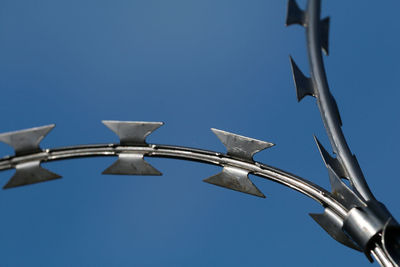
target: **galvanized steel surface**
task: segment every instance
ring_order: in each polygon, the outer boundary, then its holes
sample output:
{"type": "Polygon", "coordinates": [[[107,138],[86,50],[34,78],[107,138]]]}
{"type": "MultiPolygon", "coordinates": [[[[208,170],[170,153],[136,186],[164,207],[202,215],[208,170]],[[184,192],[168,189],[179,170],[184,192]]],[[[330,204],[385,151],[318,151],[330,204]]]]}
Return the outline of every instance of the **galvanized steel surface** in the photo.
{"type": "MultiPolygon", "coordinates": [[[[377,260],[385,266],[400,264],[400,259],[396,253],[390,255],[387,250],[382,236],[389,224],[398,229],[399,225],[383,204],[377,201],[370,190],[355,156],[351,153],[341,129],[342,123],[336,102],[329,89],[322,57],[322,49],[328,55],[329,17],[321,20],[320,16],[321,10],[321,0],[309,0],[305,11],[301,10],[295,0],[289,0],[288,4],[286,25],[298,24],[306,28],[307,44],[311,78],[307,78],[300,70],[292,58],[290,58],[297,95],[299,102],[304,96],[309,95],[316,98],[322,119],[334,152],[338,158],[332,158],[316,137],[315,139],[329,173],[333,195],[345,206],[350,210],[342,224],[338,224],[335,218],[331,216],[326,212],[320,215],[310,214],[333,238],[345,245],[352,247],[352,241],[365,253],[368,259],[372,261],[370,253],[378,248],[386,253],[372,253],[376,257],[381,257],[377,260]],[[340,179],[349,179],[354,191],[351,191],[340,179]],[[352,240],[347,240],[346,235],[352,240]]],[[[398,237],[393,239],[391,246],[400,247],[398,237]]]]}
{"type": "Polygon", "coordinates": [[[47,162],[74,158],[87,157],[110,156],[117,156],[123,154],[130,154],[144,156],[182,159],[202,162],[215,165],[235,167],[261,177],[273,180],[298,191],[318,201],[322,205],[331,206],[340,217],[344,217],[346,210],[324,189],[306,180],[281,170],[261,163],[244,161],[230,157],[221,153],[204,150],[182,147],[160,145],[138,146],[120,146],[117,144],[106,144],[104,145],[81,146],[53,149],[47,149],[42,152],[22,157],[16,157],[4,158],[0,160],[0,170],[4,170],[12,168],[28,162],[47,162]]]}
{"type": "Polygon", "coordinates": [[[289,0],[287,24],[300,24],[306,28],[307,43],[311,74],[310,78],[306,77],[291,57],[292,69],[299,101],[307,95],[315,97],[336,158],[332,157],[316,138],[316,142],[328,170],[332,193],[304,179],[279,169],[253,161],[253,155],[259,151],[272,146],[274,144],[219,130],[212,129],[227,149],[227,154],[204,150],[175,146],[147,144],[145,140],[150,133],[163,124],[159,122],[139,122],[103,121],[104,124],[119,136],[120,144],[85,145],[51,149],[40,149],[39,143],[54,125],[1,134],[0,140],[12,146],[15,151],[15,156],[7,157],[0,160],[0,170],[15,168],[16,172],[4,188],[8,188],[60,178],[60,176],[42,167],[40,163],[81,157],[118,156],[117,160],[102,173],[107,174],[146,175],[161,175],[161,172],[145,161],[145,157],[171,158],[196,161],[221,166],[223,171],[204,180],[205,182],[261,197],[266,197],[247,176],[251,174],[277,182],[302,193],[319,202],[324,208],[324,214],[310,214],[315,221],[330,235],[339,242],[351,248],[365,252],[367,256],[371,253],[382,266],[395,266],[399,259],[399,226],[386,208],[380,203],[376,201],[368,186],[356,159],[349,149],[341,129],[342,123],[336,102],[329,90],[322,58],[321,49],[328,53],[328,44],[329,18],[320,20],[321,1],[317,0],[310,0],[305,11],[300,10],[295,1],[289,0]],[[354,192],[343,182],[342,178],[349,179],[354,192]]]}

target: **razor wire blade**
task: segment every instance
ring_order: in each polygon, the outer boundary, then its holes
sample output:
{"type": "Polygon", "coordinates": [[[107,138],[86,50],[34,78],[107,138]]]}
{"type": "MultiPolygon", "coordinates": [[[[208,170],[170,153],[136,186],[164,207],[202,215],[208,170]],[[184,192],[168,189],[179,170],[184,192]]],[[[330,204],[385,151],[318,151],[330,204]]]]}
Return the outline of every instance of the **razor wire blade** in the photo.
{"type": "Polygon", "coordinates": [[[375,199],[365,179],[355,156],[350,150],[341,129],[342,122],[337,104],[329,89],[323,62],[322,50],[328,55],[329,48],[329,17],[320,19],[321,0],[309,0],[305,10],[300,9],[295,0],[289,0],[287,10],[286,25],[298,24],[305,28],[310,69],[310,77],[305,76],[291,56],[290,60],[298,102],[308,95],[315,98],[335,156],[331,155],[315,137],[316,143],[328,171],[331,188],[331,192],[305,179],[274,167],[253,161],[254,154],[271,147],[275,144],[216,129],[211,129],[227,149],[226,154],[212,151],[176,146],[149,144],[145,141],[147,136],[164,124],[160,122],[104,121],[102,122],[119,137],[120,142],[116,144],[81,145],[54,149],[41,149],[39,143],[56,125],[50,125],[0,134],[0,140],[14,148],[15,155],[0,159],[0,170],[15,169],[15,173],[5,185],[4,189],[58,179],[62,177],[42,167],[41,163],[79,157],[115,156],[117,160],[110,166],[104,170],[102,174],[133,175],[163,175],[160,171],[145,161],[145,157],[169,158],[194,161],[220,166],[222,170],[217,174],[205,179],[204,182],[263,198],[266,197],[249,178],[249,174],[277,182],[295,190],[319,202],[324,209],[322,214],[309,214],[332,238],[346,246],[364,253],[372,263],[372,256],[383,266],[400,266],[400,226],[384,205],[375,199]],[[350,187],[345,184],[342,179],[350,181],[350,187]]]}

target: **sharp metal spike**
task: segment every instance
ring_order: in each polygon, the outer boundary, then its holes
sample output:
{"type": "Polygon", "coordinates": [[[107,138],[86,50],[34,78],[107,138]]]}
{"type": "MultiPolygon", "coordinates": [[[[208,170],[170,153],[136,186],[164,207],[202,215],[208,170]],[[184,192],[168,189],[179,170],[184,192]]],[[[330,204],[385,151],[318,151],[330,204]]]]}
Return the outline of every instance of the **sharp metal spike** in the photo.
{"type": "Polygon", "coordinates": [[[274,146],[274,144],[268,142],[262,141],[239,135],[224,131],[212,128],[211,129],[214,133],[220,140],[225,146],[227,150],[227,154],[230,156],[242,159],[249,161],[253,161],[253,155],[258,152],[264,149],[274,146]]]}
{"type": "Polygon", "coordinates": [[[56,126],[53,124],[49,125],[38,127],[17,131],[0,134],[0,141],[5,143],[9,145],[14,148],[16,156],[20,156],[38,152],[42,151],[39,145],[40,141],[56,126]]]}
{"type": "Polygon", "coordinates": [[[323,214],[314,214],[310,213],[309,215],[334,239],[344,245],[356,250],[361,251],[362,251],[342,230],[343,221],[333,212],[330,209],[326,208],[323,214]]]}
{"type": "Polygon", "coordinates": [[[296,1],[294,0],[289,0],[288,3],[287,7],[286,26],[292,25],[294,24],[298,24],[302,26],[305,26],[306,24],[306,13],[302,10],[299,7],[296,1]]]}
{"type": "Polygon", "coordinates": [[[329,55],[329,35],[330,21],[330,17],[327,17],[322,20],[321,21],[320,27],[321,33],[320,32],[322,50],[323,50],[326,55],[329,55]]]}
{"type": "Polygon", "coordinates": [[[296,89],[296,93],[298,101],[299,102],[307,95],[309,95],[315,97],[316,95],[314,88],[313,82],[312,82],[311,78],[306,77],[302,72],[294,61],[292,57],[290,57],[290,61],[292,70],[292,73],[296,89]]]}
{"type": "Polygon", "coordinates": [[[316,143],[324,162],[327,167],[330,166],[338,176],[342,178],[349,179],[347,172],[338,159],[336,158],[331,157],[330,155],[322,145],[319,141],[315,135],[314,138],[314,139],[316,143]]]}
{"type": "Polygon", "coordinates": [[[132,175],[147,175],[158,176],[163,174],[153,167],[143,159],[143,155],[137,154],[121,153],[123,154],[119,154],[117,161],[113,163],[110,167],[103,171],[103,174],[132,175]]]}
{"type": "Polygon", "coordinates": [[[40,166],[40,161],[35,161],[33,162],[21,163],[16,166],[16,172],[8,182],[3,188],[4,189],[37,183],[52,180],[62,177],[40,166]]]}
{"type": "Polygon", "coordinates": [[[332,195],[344,206],[349,210],[355,207],[359,207],[366,206],[362,200],[351,190],[346,186],[346,185],[339,177],[330,166],[327,166],[328,171],[331,185],[332,189],[332,195]]]}
{"type": "Polygon", "coordinates": [[[147,144],[145,140],[148,135],[158,128],[164,124],[161,122],[151,122],[117,121],[111,121],[105,120],[101,122],[106,125],[112,131],[117,134],[120,139],[120,145],[140,145],[147,144]]]}
{"type": "Polygon", "coordinates": [[[235,167],[225,166],[221,172],[204,180],[203,181],[208,183],[227,188],[233,190],[249,194],[260,197],[265,198],[265,196],[252,182],[248,177],[248,172],[244,170],[235,167]]]}

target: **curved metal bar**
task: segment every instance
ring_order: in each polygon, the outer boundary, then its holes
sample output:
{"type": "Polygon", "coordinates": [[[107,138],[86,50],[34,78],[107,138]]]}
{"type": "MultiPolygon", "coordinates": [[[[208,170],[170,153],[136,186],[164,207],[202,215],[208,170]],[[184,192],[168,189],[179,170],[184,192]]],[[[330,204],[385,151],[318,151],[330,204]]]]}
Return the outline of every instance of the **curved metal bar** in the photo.
{"type": "Polygon", "coordinates": [[[306,29],[308,54],[310,67],[311,77],[316,90],[318,105],[324,125],[334,152],[346,170],[353,186],[356,190],[366,201],[375,199],[363,175],[362,171],[355,158],[351,152],[343,134],[341,127],[341,122],[337,108],[336,102],[330,92],[323,63],[321,45],[321,29],[320,18],[321,0],[309,0],[307,8],[307,25],[306,29]]]}
{"type": "MultiPolygon", "coordinates": [[[[336,102],[330,92],[327,80],[322,57],[321,40],[321,21],[320,17],[321,7],[321,0],[309,0],[307,7],[307,17],[306,26],[307,45],[311,77],[318,105],[324,125],[334,152],[343,167],[347,173],[349,179],[356,193],[360,195],[366,202],[377,202],[371,191],[364,177],[361,169],[355,157],[351,152],[341,128],[342,124],[336,102]]],[[[386,252],[384,245],[381,241],[377,241],[365,252],[368,258],[372,261],[368,254],[368,250],[374,257],[381,266],[398,266],[390,260],[390,256],[386,252]]]]}
{"type": "Polygon", "coordinates": [[[397,266],[393,264],[387,256],[387,255],[382,248],[378,245],[376,245],[374,249],[374,250],[371,251],[371,253],[379,264],[382,266],[387,267],[395,267],[397,266]]]}
{"type": "Polygon", "coordinates": [[[6,157],[0,160],[0,170],[4,170],[13,168],[18,164],[37,161],[46,162],[84,157],[113,156],[117,156],[123,153],[137,154],[150,157],[169,158],[194,161],[221,166],[231,166],[239,168],[257,176],[271,180],[293,189],[315,200],[325,207],[329,207],[339,216],[344,219],[347,214],[348,210],[341,205],[330,193],[321,187],[307,180],[294,175],[280,169],[256,162],[252,162],[244,161],[216,152],[185,147],[158,145],[132,146],[121,146],[117,144],[102,144],[98,145],[86,145],[52,149],[47,149],[41,152],[20,156],[6,157]]]}

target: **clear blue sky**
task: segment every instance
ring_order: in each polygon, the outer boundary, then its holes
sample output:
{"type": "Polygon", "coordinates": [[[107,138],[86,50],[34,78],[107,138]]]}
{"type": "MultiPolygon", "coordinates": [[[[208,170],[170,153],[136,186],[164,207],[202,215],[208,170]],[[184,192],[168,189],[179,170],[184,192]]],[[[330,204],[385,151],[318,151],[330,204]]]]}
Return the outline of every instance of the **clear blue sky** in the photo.
{"type": "MultiPolygon", "coordinates": [[[[330,149],[314,99],[308,98],[297,104],[288,58],[290,53],[304,72],[308,73],[304,29],[298,26],[285,27],[286,1],[189,0],[1,0],[0,5],[0,44],[1,132],[55,123],[56,127],[41,144],[46,148],[79,144],[119,142],[117,136],[101,124],[100,120],[162,121],[166,124],[147,138],[152,143],[188,146],[224,152],[224,147],[209,129],[212,127],[275,143],[275,147],[255,155],[258,161],[287,170],[329,188],[327,173],[311,135],[315,134],[330,149]]],[[[268,198],[262,199],[203,183],[202,179],[219,172],[219,167],[165,159],[147,159],[165,175],[159,177],[101,176],[101,172],[113,162],[115,158],[92,158],[50,163],[44,166],[64,177],[59,180],[0,192],[0,266],[369,266],[364,256],[336,243],[308,216],[309,212],[323,212],[322,207],[298,193],[258,177],[251,178],[268,198]]],[[[358,0],[323,2],[323,14],[331,15],[330,56],[325,59],[331,90],[337,100],[343,121],[343,130],[377,198],[386,204],[396,218],[400,218],[398,159],[400,76],[398,2],[375,3],[358,0]]],[[[13,171],[0,172],[2,186],[11,176],[13,171]]],[[[3,155],[13,154],[12,149],[1,143],[0,150],[3,155]]]]}

